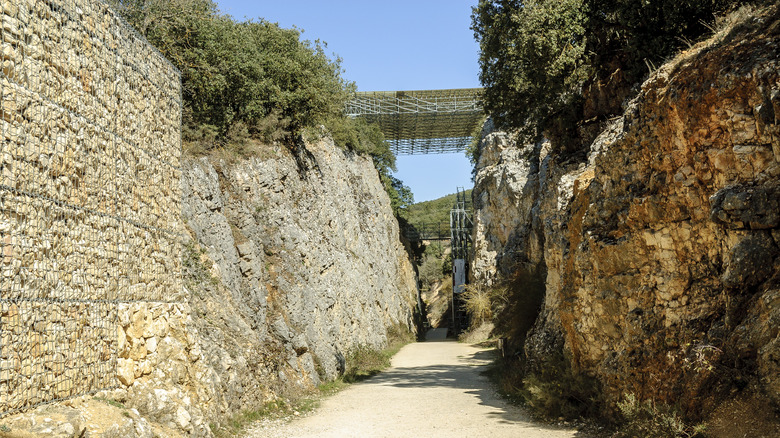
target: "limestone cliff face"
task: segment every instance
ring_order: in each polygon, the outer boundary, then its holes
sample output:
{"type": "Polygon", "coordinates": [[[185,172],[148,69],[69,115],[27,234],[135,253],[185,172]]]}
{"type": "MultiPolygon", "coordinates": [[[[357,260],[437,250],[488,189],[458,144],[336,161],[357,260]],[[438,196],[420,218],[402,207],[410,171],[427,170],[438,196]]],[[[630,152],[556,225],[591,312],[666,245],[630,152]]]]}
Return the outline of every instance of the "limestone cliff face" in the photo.
{"type": "Polygon", "coordinates": [[[477,279],[525,272],[543,285],[538,317],[524,340],[524,351],[532,366],[554,352],[563,352],[572,367],[598,378],[612,402],[629,393],[659,401],[680,403],[689,413],[708,411],[721,396],[747,385],[780,403],[780,122],[780,35],[776,18],[758,18],[678,57],[647,80],[620,120],[614,120],[594,142],[586,160],[568,160],[550,153],[548,144],[517,148],[505,134],[492,133],[485,138],[474,191],[475,219],[475,252],[472,271],[477,279]]]}
{"type": "Polygon", "coordinates": [[[417,290],[413,268],[399,238],[398,227],[387,196],[370,159],[345,153],[328,140],[306,145],[294,155],[282,147],[268,148],[264,159],[251,159],[232,164],[219,163],[215,165],[205,159],[187,161],[184,166],[184,217],[199,260],[207,270],[207,281],[191,283],[193,318],[207,362],[219,381],[213,395],[223,403],[219,410],[239,410],[248,402],[267,399],[274,388],[317,385],[321,378],[334,379],[343,368],[345,356],[359,346],[382,348],[388,327],[399,324],[412,328],[411,315],[417,290]]]}

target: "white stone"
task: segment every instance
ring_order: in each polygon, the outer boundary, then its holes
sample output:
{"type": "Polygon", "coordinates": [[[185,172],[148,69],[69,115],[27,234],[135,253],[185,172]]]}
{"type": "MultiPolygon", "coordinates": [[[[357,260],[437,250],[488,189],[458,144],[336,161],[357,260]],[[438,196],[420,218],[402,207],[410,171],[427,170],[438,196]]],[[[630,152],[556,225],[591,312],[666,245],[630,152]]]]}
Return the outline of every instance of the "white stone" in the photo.
{"type": "Polygon", "coordinates": [[[179,406],[176,412],[176,424],[182,429],[186,429],[190,426],[191,418],[190,414],[181,406],[179,406]]]}

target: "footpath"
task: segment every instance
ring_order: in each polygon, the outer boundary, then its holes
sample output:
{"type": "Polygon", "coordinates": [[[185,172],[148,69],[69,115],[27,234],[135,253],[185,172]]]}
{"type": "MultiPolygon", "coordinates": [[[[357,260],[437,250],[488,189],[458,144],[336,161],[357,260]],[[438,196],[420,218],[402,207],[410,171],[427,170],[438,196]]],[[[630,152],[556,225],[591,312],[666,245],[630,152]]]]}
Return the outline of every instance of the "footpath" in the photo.
{"type": "Polygon", "coordinates": [[[429,438],[478,437],[571,438],[585,437],[575,430],[534,423],[522,409],[508,404],[501,399],[481,373],[491,362],[491,351],[445,339],[441,330],[431,331],[426,342],[406,345],[393,359],[391,368],[367,381],[354,385],[322,402],[321,407],[308,416],[286,423],[259,423],[247,433],[247,438],[367,438],[425,437],[429,438]]]}

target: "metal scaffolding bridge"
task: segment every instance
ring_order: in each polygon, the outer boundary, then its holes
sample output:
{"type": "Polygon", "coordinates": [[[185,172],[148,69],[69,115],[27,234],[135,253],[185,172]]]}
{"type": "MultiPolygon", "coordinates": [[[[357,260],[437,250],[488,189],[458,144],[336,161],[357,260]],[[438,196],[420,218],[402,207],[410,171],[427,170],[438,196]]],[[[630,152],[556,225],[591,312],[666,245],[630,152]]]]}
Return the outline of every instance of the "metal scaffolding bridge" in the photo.
{"type": "Polygon", "coordinates": [[[377,123],[390,145],[393,153],[397,155],[452,153],[463,151],[470,142],[473,134],[483,120],[482,95],[482,88],[456,89],[380,92],[358,92],[347,105],[346,114],[351,117],[360,117],[371,123],[377,123]]]}

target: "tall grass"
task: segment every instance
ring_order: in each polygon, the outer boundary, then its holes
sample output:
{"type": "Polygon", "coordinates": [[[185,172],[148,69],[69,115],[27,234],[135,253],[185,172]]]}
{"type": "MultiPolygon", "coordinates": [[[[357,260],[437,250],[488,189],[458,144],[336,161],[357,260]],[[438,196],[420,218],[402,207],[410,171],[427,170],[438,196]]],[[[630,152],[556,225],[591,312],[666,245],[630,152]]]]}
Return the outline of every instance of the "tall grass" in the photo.
{"type": "Polygon", "coordinates": [[[472,328],[478,327],[484,323],[493,321],[496,316],[504,309],[508,302],[508,291],[506,287],[500,286],[489,286],[480,283],[467,285],[462,295],[464,309],[468,314],[470,318],[472,328]]]}
{"type": "Polygon", "coordinates": [[[374,349],[367,347],[360,347],[349,354],[346,360],[346,367],[345,372],[341,379],[346,384],[359,382],[369,378],[377,374],[390,366],[392,357],[405,345],[415,341],[415,335],[404,325],[399,324],[389,328],[387,335],[388,340],[387,345],[384,349],[374,349]]]}

